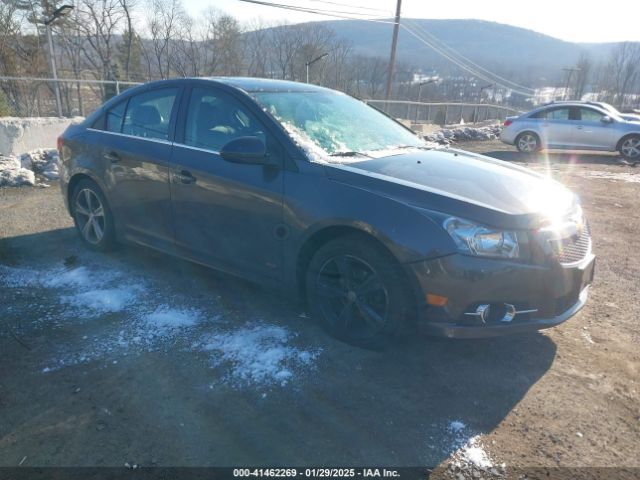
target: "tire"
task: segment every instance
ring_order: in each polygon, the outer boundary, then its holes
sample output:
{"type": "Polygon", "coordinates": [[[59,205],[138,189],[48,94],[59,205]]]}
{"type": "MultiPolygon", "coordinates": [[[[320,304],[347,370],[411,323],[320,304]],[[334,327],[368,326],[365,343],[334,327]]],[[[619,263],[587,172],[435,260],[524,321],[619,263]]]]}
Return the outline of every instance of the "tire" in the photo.
{"type": "Polygon", "coordinates": [[[114,249],[116,245],[115,238],[115,229],[113,215],[103,193],[96,183],[88,179],[82,179],[75,187],[72,196],[71,206],[75,225],[81,238],[85,245],[94,250],[106,252],[114,249]]]}
{"type": "Polygon", "coordinates": [[[381,246],[371,239],[359,234],[351,234],[331,241],[320,247],[313,257],[306,274],[306,294],[311,313],[323,326],[328,333],[340,340],[360,347],[378,350],[386,346],[405,324],[408,315],[414,305],[406,279],[397,261],[381,246]]]}
{"type": "Polygon", "coordinates": [[[535,153],[541,149],[541,144],[540,139],[538,135],[532,132],[523,132],[517,136],[515,141],[515,145],[519,152],[529,154],[535,153]]]}
{"type": "Polygon", "coordinates": [[[624,138],[623,138],[620,144],[619,151],[623,158],[627,160],[636,161],[640,161],[640,135],[630,135],[624,138]]]}

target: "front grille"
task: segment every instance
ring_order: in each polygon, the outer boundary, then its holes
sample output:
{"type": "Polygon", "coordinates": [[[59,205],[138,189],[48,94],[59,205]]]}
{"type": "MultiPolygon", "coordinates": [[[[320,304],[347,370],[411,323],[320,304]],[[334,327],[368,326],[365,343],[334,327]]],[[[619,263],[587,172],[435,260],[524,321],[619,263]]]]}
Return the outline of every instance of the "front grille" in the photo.
{"type": "Polygon", "coordinates": [[[557,246],[558,250],[557,260],[562,264],[571,264],[579,261],[585,258],[590,253],[591,245],[591,238],[588,223],[585,222],[584,229],[579,237],[571,237],[565,238],[559,241],[557,246]]]}

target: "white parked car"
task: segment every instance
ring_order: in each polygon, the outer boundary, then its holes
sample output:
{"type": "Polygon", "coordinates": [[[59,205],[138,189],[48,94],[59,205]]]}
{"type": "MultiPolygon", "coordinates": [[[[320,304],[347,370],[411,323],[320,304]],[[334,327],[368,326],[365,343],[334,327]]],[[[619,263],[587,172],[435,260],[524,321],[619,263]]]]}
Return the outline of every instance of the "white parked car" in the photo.
{"type": "Polygon", "coordinates": [[[507,117],[500,138],[505,143],[513,145],[521,152],[530,153],[544,148],[555,149],[589,150],[602,151],[619,151],[626,160],[640,161],[640,120],[626,120],[617,111],[604,108],[602,104],[587,102],[560,102],[548,104],[516,117],[507,117]]]}

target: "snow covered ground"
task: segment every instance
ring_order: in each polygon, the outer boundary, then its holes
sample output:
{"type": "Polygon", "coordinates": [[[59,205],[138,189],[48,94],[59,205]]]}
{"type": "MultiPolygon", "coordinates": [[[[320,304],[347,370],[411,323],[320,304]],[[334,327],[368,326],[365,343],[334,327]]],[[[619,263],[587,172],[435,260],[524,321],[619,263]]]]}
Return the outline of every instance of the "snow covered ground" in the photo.
{"type": "Polygon", "coordinates": [[[160,290],[153,282],[112,266],[87,265],[72,267],[55,264],[36,268],[0,266],[0,288],[27,289],[44,289],[46,294],[40,302],[32,304],[24,314],[33,329],[51,328],[64,329],[90,322],[103,328],[58,346],[45,364],[40,367],[42,372],[46,373],[72,366],[92,362],[99,364],[117,363],[120,357],[150,352],[161,352],[177,348],[204,360],[212,370],[213,379],[209,387],[224,383],[234,388],[285,386],[300,379],[313,370],[321,352],[320,348],[295,346],[296,334],[281,326],[266,323],[258,319],[248,319],[240,326],[226,320],[226,312],[215,305],[205,309],[192,307],[188,299],[175,298],[169,303],[170,294],[160,290]]]}
{"type": "Polygon", "coordinates": [[[59,178],[59,157],[56,149],[37,149],[18,156],[4,155],[0,155],[0,186],[10,186],[35,185],[37,180],[36,174],[46,180],[54,180],[59,178]]]}

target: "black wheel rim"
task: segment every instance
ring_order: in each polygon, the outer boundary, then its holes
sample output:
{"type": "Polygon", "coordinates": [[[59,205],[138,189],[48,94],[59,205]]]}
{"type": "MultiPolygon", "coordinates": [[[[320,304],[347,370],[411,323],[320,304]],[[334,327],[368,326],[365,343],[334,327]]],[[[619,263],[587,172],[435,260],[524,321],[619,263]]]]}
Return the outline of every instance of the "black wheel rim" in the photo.
{"type": "Polygon", "coordinates": [[[383,331],[387,324],[389,301],[388,291],[383,280],[375,269],[363,260],[351,255],[338,255],[326,261],[320,268],[316,278],[316,292],[320,308],[327,322],[337,331],[343,335],[352,339],[365,339],[373,337],[383,331]]]}
{"type": "Polygon", "coordinates": [[[104,236],[105,228],[105,212],[98,196],[90,189],[86,188],[78,192],[75,201],[75,215],[79,231],[83,238],[88,242],[95,245],[99,243],[104,236]]]}

